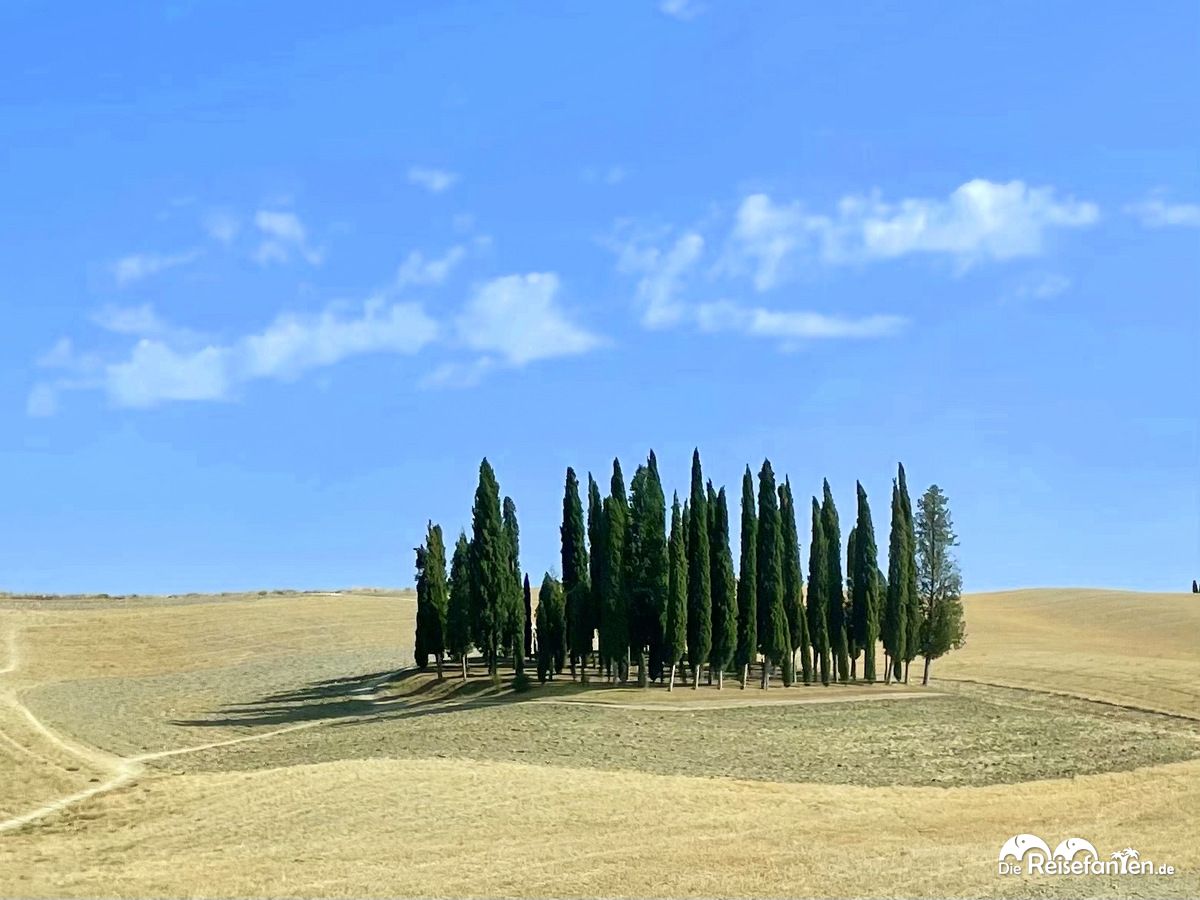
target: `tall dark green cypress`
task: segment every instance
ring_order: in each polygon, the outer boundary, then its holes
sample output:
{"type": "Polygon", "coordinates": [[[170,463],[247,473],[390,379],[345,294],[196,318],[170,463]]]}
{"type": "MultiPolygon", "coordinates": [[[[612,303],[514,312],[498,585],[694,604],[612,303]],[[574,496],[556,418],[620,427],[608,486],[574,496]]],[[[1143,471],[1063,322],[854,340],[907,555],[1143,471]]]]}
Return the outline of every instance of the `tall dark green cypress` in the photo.
{"type": "Polygon", "coordinates": [[[754,484],[751,471],[747,465],[742,482],[739,572],[737,587],[737,605],[738,611],[737,634],[737,648],[735,652],[735,663],[740,673],[741,688],[745,689],[748,676],[748,669],[757,656],[757,545],[758,523],[755,503],[754,484]]]}
{"type": "Polygon", "coordinates": [[[546,572],[539,591],[537,611],[537,659],[539,680],[553,679],[554,675],[562,673],[569,652],[564,594],[561,583],[546,572]]]}
{"type": "Polygon", "coordinates": [[[522,576],[519,555],[519,528],[514,500],[507,496],[503,499],[502,516],[509,554],[509,579],[506,616],[507,620],[505,642],[513,660],[514,667],[517,673],[523,673],[524,669],[523,645],[525,628],[525,609],[522,593],[522,576]]]}
{"type": "Polygon", "coordinates": [[[823,500],[821,509],[822,529],[827,543],[826,562],[828,566],[826,584],[829,589],[827,626],[836,676],[839,681],[846,682],[849,678],[849,665],[845,613],[844,581],[841,559],[841,535],[838,515],[829,484],[825,479],[823,486],[823,500]]]}
{"type": "Polygon", "coordinates": [[[689,523],[688,556],[688,659],[693,672],[693,687],[698,689],[701,670],[708,660],[712,642],[711,575],[709,536],[709,513],[698,448],[693,454],[691,478],[691,517],[689,523]]]}
{"type": "MultiPolygon", "coordinates": [[[[775,477],[769,460],[764,460],[759,476],[759,496],[757,552],[757,597],[759,649],[764,658],[761,687],[768,688],[772,664],[782,663],[786,666],[791,656],[787,617],[784,605],[782,526],[775,477]]],[[[790,676],[785,670],[785,679],[790,680],[790,676]]]]}
{"type": "Polygon", "coordinates": [[[533,631],[533,614],[530,579],[528,573],[524,573],[523,582],[524,629],[523,638],[523,650],[525,658],[531,658],[533,654],[533,631]]]}
{"type": "Polygon", "coordinates": [[[447,630],[447,650],[460,661],[463,681],[468,678],[468,656],[471,643],[470,617],[471,613],[470,547],[464,532],[460,531],[452,557],[448,593],[447,630]]]}
{"type": "Polygon", "coordinates": [[[847,546],[845,576],[846,580],[845,599],[843,604],[847,641],[848,655],[850,663],[850,677],[856,680],[856,667],[859,650],[853,625],[854,615],[852,604],[854,579],[856,568],[855,546],[857,533],[856,526],[852,526],[847,538],[847,546]]]}
{"type": "Polygon", "coordinates": [[[472,605],[478,617],[476,642],[485,655],[493,678],[497,677],[499,656],[504,643],[507,607],[511,594],[510,581],[511,565],[507,537],[502,520],[499,489],[492,467],[485,457],[481,464],[472,517],[471,576],[474,601],[472,605]]]}
{"type": "Polygon", "coordinates": [[[673,690],[676,669],[686,649],[687,617],[687,562],[682,515],[677,493],[673,499],[669,551],[669,582],[665,637],[664,660],[670,671],[668,689],[673,690]]]}
{"type": "Polygon", "coordinates": [[[603,609],[604,599],[602,595],[604,580],[602,569],[608,556],[603,546],[604,539],[603,504],[597,482],[589,471],[588,478],[587,534],[589,549],[589,578],[591,593],[590,607],[592,618],[598,632],[598,646],[601,663],[606,660],[604,642],[603,609]]]}
{"type": "Polygon", "coordinates": [[[583,513],[579,495],[578,481],[573,468],[567,467],[563,505],[563,522],[560,530],[562,551],[563,587],[565,597],[571,670],[574,679],[577,664],[581,671],[581,677],[586,681],[587,658],[592,651],[595,626],[592,613],[593,609],[583,513]]]}
{"type": "Polygon", "coordinates": [[[712,563],[712,648],[710,654],[710,673],[716,669],[718,690],[723,687],[723,675],[733,659],[737,647],[738,631],[738,615],[737,592],[730,545],[728,510],[725,490],[723,486],[716,496],[712,518],[713,525],[710,537],[710,559],[712,563]]]}
{"type": "Polygon", "coordinates": [[[872,518],[867,495],[860,482],[856,487],[857,495],[857,519],[855,527],[854,560],[854,574],[852,580],[852,628],[855,638],[855,644],[863,650],[863,679],[869,683],[876,681],[876,646],[879,636],[879,614],[881,603],[879,592],[878,563],[878,553],[872,518]]]}
{"type": "Polygon", "coordinates": [[[800,558],[800,550],[796,520],[794,499],[789,479],[785,477],[785,482],[779,489],[782,530],[784,596],[785,611],[788,619],[790,643],[793,659],[799,650],[802,681],[806,684],[811,683],[813,674],[808,624],[803,602],[803,580],[800,558]]]}
{"type": "Polygon", "coordinates": [[[429,600],[429,594],[426,573],[428,558],[428,547],[423,543],[414,549],[415,555],[415,587],[417,598],[414,641],[414,661],[419,670],[424,671],[427,667],[433,644],[433,640],[430,633],[432,612],[429,600]]]}
{"type": "Polygon", "coordinates": [[[658,472],[655,455],[651,450],[647,463],[639,467],[632,482],[630,519],[626,545],[626,560],[630,638],[632,650],[638,658],[640,686],[646,687],[648,677],[658,678],[663,664],[663,638],[666,621],[669,565],[665,498],[658,472]]]}
{"type": "Polygon", "coordinates": [[[629,638],[627,568],[624,558],[628,531],[629,505],[619,460],[614,459],[609,497],[603,501],[603,547],[606,558],[601,568],[602,586],[601,594],[602,602],[601,619],[602,647],[606,657],[606,666],[623,681],[628,677],[629,638]]]}
{"type": "Polygon", "coordinates": [[[904,568],[904,598],[906,614],[906,623],[904,681],[908,683],[910,662],[919,654],[922,641],[921,631],[924,619],[924,612],[921,607],[917,584],[917,562],[916,558],[917,540],[912,503],[907,487],[904,465],[898,464],[898,485],[901,503],[906,525],[905,563],[904,568]]]}
{"type": "Polygon", "coordinates": [[[825,537],[820,506],[815,496],[812,500],[812,541],[810,546],[808,599],[807,608],[810,637],[812,642],[814,657],[822,683],[827,686],[833,677],[828,626],[828,566],[826,558],[828,551],[828,543],[825,537]]]}
{"type": "Polygon", "coordinates": [[[907,610],[904,594],[905,578],[903,568],[906,563],[907,526],[896,480],[892,480],[892,488],[886,597],[881,629],[888,665],[885,671],[885,684],[893,677],[898,681],[902,680],[907,638],[907,610]]]}

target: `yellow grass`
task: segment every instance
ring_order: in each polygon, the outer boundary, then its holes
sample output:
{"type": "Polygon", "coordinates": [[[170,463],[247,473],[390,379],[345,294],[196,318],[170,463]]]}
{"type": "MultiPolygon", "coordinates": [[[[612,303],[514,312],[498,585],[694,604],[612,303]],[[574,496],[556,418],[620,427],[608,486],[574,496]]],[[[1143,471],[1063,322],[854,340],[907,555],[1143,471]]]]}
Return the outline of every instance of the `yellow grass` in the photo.
{"type": "MultiPolygon", "coordinates": [[[[172,774],[141,770],[132,781],[30,825],[0,834],[0,895],[5,896],[667,896],[1200,896],[1200,761],[1050,781],[958,788],[785,784],[475,761],[375,759],[306,764],[300,753],[291,765],[245,772],[172,774]],[[1133,845],[1146,857],[1183,870],[1172,878],[1006,879],[995,875],[996,852],[1006,837],[1032,831],[1053,845],[1067,836],[1085,836],[1103,852],[1133,845]]],[[[285,668],[326,653],[355,654],[363,643],[383,657],[404,655],[395,645],[400,625],[411,627],[411,602],[370,596],[349,598],[255,598],[173,607],[0,613],[0,629],[22,641],[21,666],[0,676],[9,704],[0,708],[0,731],[20,745],[38,740],[12,723],[25,697],[38,698],[37,686],[87,676],[168,678],[178,670],[211,674],[261,658],[285,668]]],[[[1196,714],[1198,601],[1173,595],[1030,591],[968,599],[969,647],[935,664],[933,674],[1066,692],[1189,715],[1196,714]],[[1069,626],[1058,603],[1086,613],[1081,627],[1069,626]]],[[[0,781],[41,764],[16,750],[18,757],[0,755],[0,781]]],[[[677,691],[678,702],[711,702],[708,688],[677,691]]],[[[48,777],[33,793],[75,789],[75,782],[48,777]]],[[[662,753],[687,753],[687,747],[663,747],[662,753]]],[[[194,744],[216,739],[206,730],[194,744]]]]}

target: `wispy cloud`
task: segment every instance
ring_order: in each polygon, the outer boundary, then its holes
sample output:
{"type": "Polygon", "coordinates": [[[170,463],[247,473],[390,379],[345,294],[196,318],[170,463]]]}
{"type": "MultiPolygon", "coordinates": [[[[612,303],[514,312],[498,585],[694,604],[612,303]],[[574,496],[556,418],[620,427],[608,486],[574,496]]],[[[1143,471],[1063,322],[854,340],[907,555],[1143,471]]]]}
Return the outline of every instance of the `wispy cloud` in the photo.
{"type": "Polygon", "coordinates": [[[254,224],[263,237],[254,255],[255,260],[263,265],[288,262],[293,253],[297,253],[311,265],[319,265],[324,259],[323,251],[309,246],[307,231],[299,217],[294,212],[273,210],[258,210],[254,218],[254,224]]]}
{"type": "Polygon", "coordinates": [[[755,337],[791,340],[812,339],[859,339],[887,337],[898,333],[907,323],[904,317],[892,315],[875,315],[858,318],[834,316],[808,311],[784,310],[771,310],[760,307],[744,307],[729,301],[718,301],[697,307],[697,323],[702,330],[711,332],[732,331],[755,337]]]}
{"type": "Polygon", "coordinates": [[[167,329],[165,322],[158,316],[150,303],[137,306],[125,307],[110,305],[104,307],[92,315],[92,321],[104,330],[119,334],[146,336],[164,333],[167,329]]]}
{"type": "Polygon", "coordinates": [[[466,256],[466,248],[461,245],[454,245],[446,250],[440,257],[426,258],[421,251],[411,251],[398,269],[395,278],[396,287],[400,289],[412,285],[421,286],[438,285],[443,283],[451,273],[466,256]]]}
{"type": "Polygon", "coordinates": [[[138,318],[139,312],[122,311],[103,320],[113,331],[140,335],[126,357],[105,363],[76,353],[69,340],[63,339],[39,362],[68,370],[69,376],[35,385],[26,406],[31,415],[48,415],[57,407],[57,395],[66,390],[101,389],[115,407],[148,408],[172,401],[213,401],[230,399],[238,386],[257,379],[292,380],[313,369],[330,366],[350,357],[375,353],[414,354],[432,342],[438,334],[438,325],[416,303],[389,304],[376,297],[351,310],[339,303],[315,314],[285,313],[277,317],[264,330],[227,342],[199,342],[191,331],[166,327],[158,319],[138,318]]]}
{"type": "Polygon", "coordinates": [[[637,237],[612,245],[618,254],[618,270],[624,273],[640,275],[636,288],[636,298],[641,311],[643,325],[650,328],[660,328],[678,323],[684,317],[685,307],[681,294],[687,280],[701,258],[705,245],[704,239],[698,232],[690,231],[679,236],[664,249],[652,245],[637,237]]]}
{"type": "Polygon", "coordinates": [[[944,256],[964,268],[986,261],[999,261],[1042,254],[1050,230],[1087,227],[1099,220],[1099,208],[1093,203],[1062,197],[1051,187],[1032,188],[1020,181],[1000,183],[977,179],[961,185],[945,198],[912,198],[894,202],[885,201],[879,193],[845,196],[833,212],[813,213],[800,202],[778,203],[762,192],[745,197],[737,212],[722,265],[730,271],[750,271],[757,290],[770,290],[788,276],[790,267],[806,264],[847,265],[897,259],[909,255],[944,256]]]}
{"type": "Polygon", "coordinates": [[[455,184],[459,179],[459,174],[446,170],[437,168],[421,166],[411,166],[407,174],[409,182],[435,194],[444,192],[455,184]]]}
{"type": "Polygon", "coordinates": [[[1020,282],[1008,295],[1007,299],[1016,300],[1037,300],[1048,299],[1062,294],[1070,288],[1072,283],[1071,279],[1058,273],[1043,273],[1028,277],[1020,282]]]}
{"type": "Polygon", "coordinates": [[[191,263],[202,255],[202,251],[197,248],[174,254],[135,253],[123,257],[115,261],[110,268],[118,286],[124,287],[166,270],[191,263]]]}
{"type": "Polygon", "coordinates": [[[602,343],[602,339],[573,322],[558,303],[559,279],[555,273],[532,273],[498,277],[486,283],[475,291],[454,321],[458,338],[468,348],[499,356],[509,364],[520,366],[539,359],[576,355],[590,351],[602,343]]]}
{"type": "Polygon", "coordinates": [[[204,217],[202,224],[207,235],[213,240],[225,245],[230,245],[241,231],[241,221],[236,215],[223,211],[213,211],[204,217]]]}
{"type": "Polygon", "coordinates": [[[658,7],[659,11],[665,15],[680,21],[689,21],[697,17],[703,10],[703,6],[693,0],[660,0],[658,7]]]}
{"type": "Polygon", "coordinates": [[[1126,205],[1123,211],[1137,218],[1144,227],[1156,229],[1174,227],[1200,227],[1200,203],[1169,202],[1160,192],[1142,201],[1126,205]]]}

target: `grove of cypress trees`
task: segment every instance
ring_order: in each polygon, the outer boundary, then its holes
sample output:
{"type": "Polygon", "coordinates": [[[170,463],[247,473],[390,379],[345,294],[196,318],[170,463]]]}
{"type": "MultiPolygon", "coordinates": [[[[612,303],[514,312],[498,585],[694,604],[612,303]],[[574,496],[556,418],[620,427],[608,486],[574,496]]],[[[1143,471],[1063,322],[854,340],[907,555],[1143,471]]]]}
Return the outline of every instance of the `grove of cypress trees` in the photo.
{"type": "Polygon", "coordinates": [[[592,615],[592,601],[583,513],[579,495],[578,482],[574,469],[567,467],[563,506],[563,519],[561,529],[561,553],[571,669],[573,679],[578,664],[585,682],[587,657],[591,653],[595,628],[592,615]]]}
{"type": "Polygon", "coordinates": [[[525,618],[525,608],[522,595],[522,580],[519,556],[519,529],[514,501],[508,495],[503,499],[502,516],[509,554],[509,586],[506,634],[505,641],[513,659],[514,667],[517,673],[523,673],[524,667],[523,643],[526,625],[525,618]]]}
{"type": "Polygon", "coordinates": [[[491,466],[485,457],[481,464],[472,517],[471,565],[472,607],[478,617],[476,642],[485,655],[493,678],[498,677],[498,660],[505,638],[508,606],[511,596],[511,564],[507,537],[502,519],[498,484],[491,466]]]}
{"type": "Polygon", "coordinates": [[[619,460],[614,459],[609,497],[603,501],[602,546],[606,558],[600,570],[602,579],[601,594],[602,602],[600,624],[606,666],[623,681],[628,677],[627,665],[629,645],[627,569],[624,559],[628,528],[629,506],[619,460]]]}
{"type": "Polygon", "coordinates": [[[755,659],[757,652],[757,543],[758,523],[755,504],[753,477],[748,465],[743,475],[742,490],[739,571],[737,587],[737,648],[735,652],[735,664],[740,672],[741,687],[745,690],[750,665],[755,659]]]}
{"type": "Polygon", "coordinates": [[[885,673],[885,683],[889,683],[892,676],[898,682],[902,679],[908,629],[907,610],[905,587],[907,583],[905,568],[908,558],[907,547],[908,533],[897,481],[892,480],[891,521],[889,536],[888,568],[885,606],[882,618],[882,637],[889,664],[885,673]]]}
{"type": "Polygon", "coordinates": [[[828,544],[825,537],[820,507],[815,496],[812,500],[812,539],[810,547],[808,598],[807,607],[808,621],[815,662],[823,685],[829,686],[831,678],[831,657],[828,627],[828,590],[827,586],[828,566],[826,559],[828,544]]]}
{"type": "Polygon", "coordinates": [[[713,527],[710,542],[710,556],[712,564],[712,646],[709,659],[710,673],[716,668],[718,689],[723,688],[723,675],[733,659],[737,647],[738,633],[738,615],[737,592],[730,545],[729,525],[726,493],[723,486],[716,497],[712,519],[713,527]]]}
{"type": "Polygon", "coordinates": [[[790,642],[793,660],[799,650],[802,680],[806,684],[811,683],[813,676],[808,624],[803,602],[803,591],[799,541],[796,520],[794,499],[789,479],[785,477],[785,482],[779,489],[782,532],[784,603],[788,621],[790,642]]]}
{"type": "Polygon", "coordinates": [[[691,478],[691,511],[687,549],[688,557],[688,580],[687,650],[689,662],[693,672],[693,688],[698,688],[701,670],[708,659],[712,644],[711,571],[709,536],[709,513],[698,448],[693,454],[691,478]]]}
{"type": "Polygon", "coordinates": [[[769,687],[770,670],[775,662],[786,662],[791,656],[786,613],[784,607],[782,528],[775,478],[769,460],[764,460],[759,476],[759,496],[757,554],[757,604],[759,649],[763,656],[762,688],[769,687]]]}
{"type": "Polygon", "coordinates": [[[647,463],[638,468],[632,482],[630,519],[627,534],[625,559],[627,573],[629,624],[631,648],[638,658],[640,687],[647,687],[647,676],[656,677],[661,672],[663,639],[666,622],[669,569],[665,498],[658,473],[655,455],[651,450],[647,463]]]}
{"type": "Polygon", "coordinates": [[[664,661],[670,670],[668,690],[673,690],[676,669],[686,649],[687,614],[687,562],[683,536],[683,521],[677,493],[673,499],[671,526],[669,541],[669,580],[664,653],[664,661]]]}
{"type": "Polygon", "coordinates": [[[916,559],[917,543],[912,503],[907,487],[904,465],[898,464],[898,485],[901,504],[905,519],[906,529],[904,580],[904,591],[907,627],[906,631],[904,664],[904,683],[908,683],[910,662],[919,654],[922,640],[921,633],[923,617],[917,585],[917,563],[916,559]]]}
{"type": "Polygon", "coordinates": [[[857,483],[857,519],[855,527],[854,558],[854,574],[852,580],[852,631],[855,637],[855,645],[863,650],[863,679],[869,683],[876,681],[876,646],[879,635],[879,612],[881,604],[878,573],[878,553],[872,518],[867,495],[861,483],[857,483]]]}
{"type": "Polygon", "coordinates": [[[471,610],[470,549],[465,533],[460,531],[451,560],[446,630],[446,646],[448,651],[460,660],[463,681],[468,675],[468,656],[471,643],[471,610]]]}
{"type": "Polygon", "coordinates": [[[842,682],[848,681],[849,667],[843,588],[844,583],[841,560],[841,539],[839,519],[828,480],[823,483],[823,500],[821,509],[822,529],[827,545],[825,557],[827,568],[826,584],[829,591],[827,625],[836,676],[842,682]]]}

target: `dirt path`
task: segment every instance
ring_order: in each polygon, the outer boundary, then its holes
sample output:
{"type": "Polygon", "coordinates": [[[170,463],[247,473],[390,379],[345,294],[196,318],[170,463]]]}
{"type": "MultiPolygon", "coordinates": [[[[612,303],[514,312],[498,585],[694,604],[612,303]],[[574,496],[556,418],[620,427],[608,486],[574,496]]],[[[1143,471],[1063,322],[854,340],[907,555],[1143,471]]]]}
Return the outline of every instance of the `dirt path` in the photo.
{"type": "MultiPolygon", "coordinates": [[[[186,747],[125,757],[116,756],[62,737],[43,724],[21,701],[18,691],[4,679],[0,684],[0,701],[25,718],[35,730],[49,742],[69,754],[99,769],[110,773],[108,778],[92,786],[51,801],[28,812],[0,821],[0,833],[10,831],[127,784],[145,771],[144,763],[153,760],[269,738],[285,733],[326,724],[321,720],[299,723],[268,732],[186,747]]],[[[0,676],[8,676],[17,671],[21,663],[17,635],[18,629],[15,625],[7,631],[8,655],[4,666],[0,668],[0,676]]]]}

